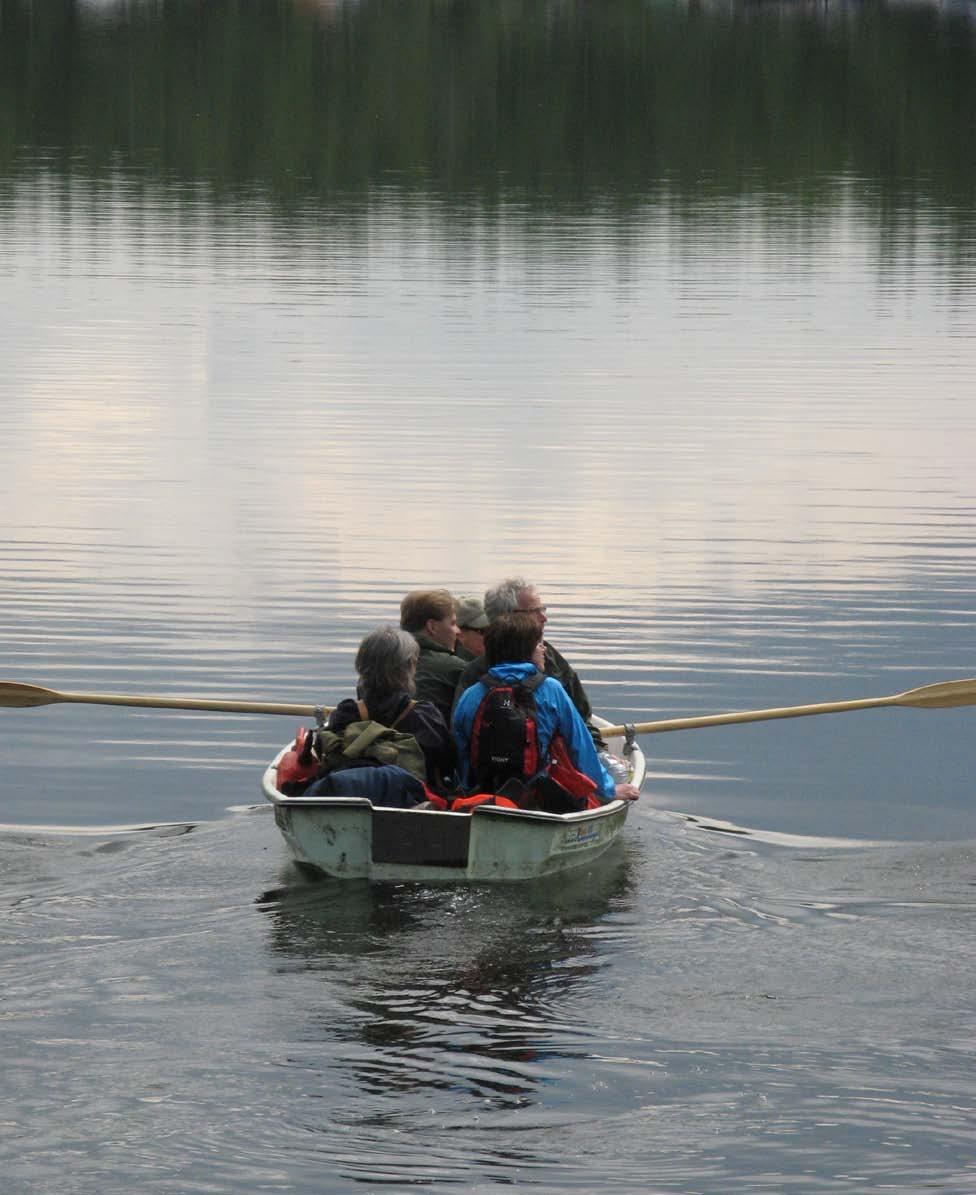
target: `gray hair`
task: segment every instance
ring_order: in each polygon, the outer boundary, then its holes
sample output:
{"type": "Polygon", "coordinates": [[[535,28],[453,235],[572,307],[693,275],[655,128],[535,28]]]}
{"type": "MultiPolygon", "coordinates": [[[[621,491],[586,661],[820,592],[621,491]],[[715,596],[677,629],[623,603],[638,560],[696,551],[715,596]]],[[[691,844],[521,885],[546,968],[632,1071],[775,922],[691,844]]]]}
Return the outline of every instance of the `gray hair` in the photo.
{"type": "Polygon", "coordinates": [[[355,667],[360,679],[360,685],[364,695],[386,695],[404,688],[413,690],[413,671],[419,656],[419,646],[415,638],[407,632],[387,624],[366,635],[360,643],[355,660],[355,667]]]}
{"type": "Polygon", "coordinates": [[[503,580],[493,587],[487,590],[484,595],[484,607],[486,615],[491,622],[502,614],[516,612],[519,608],[519,594],[535,587],[522,577],[510,577],[503,580]]]}

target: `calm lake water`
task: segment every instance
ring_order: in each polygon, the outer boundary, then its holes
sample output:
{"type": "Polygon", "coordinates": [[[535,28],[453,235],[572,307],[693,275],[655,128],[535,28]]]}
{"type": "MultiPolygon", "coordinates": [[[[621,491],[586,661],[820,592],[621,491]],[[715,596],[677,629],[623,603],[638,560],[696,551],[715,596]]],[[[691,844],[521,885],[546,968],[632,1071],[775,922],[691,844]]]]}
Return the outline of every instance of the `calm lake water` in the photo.
{"type": "MultiPolygon", "coordinates": [[[[597,710],[617,722],[879,696],[976,673],[976,14],[970,6],[329,3],[6,3],[0,8],[0,677],[71,691],[334,703],[352,690],[354,646],[416,586],[475,593],[512,571],[534,579],[550,609],[549,637],[578,668],[597,710]]],[[[457,1188],[691,1193],[976,1190],[975,710],[882,710],[646,737],[650,777],[617,853],[595,872],[526,890],[312,883],[295,872],[258,790],[261,768],[298,725],[289,719],[58,704],[0,713],[1,1058],[0,1156],[6,1192],[330,1192],[457,1188]]]]}

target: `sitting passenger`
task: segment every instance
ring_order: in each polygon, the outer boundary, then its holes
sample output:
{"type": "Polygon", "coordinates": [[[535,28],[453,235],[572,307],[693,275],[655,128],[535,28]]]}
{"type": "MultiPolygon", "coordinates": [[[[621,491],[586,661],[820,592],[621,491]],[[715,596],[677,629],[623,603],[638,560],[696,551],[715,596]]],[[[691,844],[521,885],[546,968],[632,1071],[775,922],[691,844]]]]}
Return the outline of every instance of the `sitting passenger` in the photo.
{"type": "Polygon", "coordinates": [[[456,599],[456,616],[458,628],[458,642],[455,648],[455,654],[461,659],[468,663],[484,655],[484,644],[483,633],[489,622],[480,598],[464,596],[456,599]]]}
{"type": "MultiPolygon", "coordinates": [[[[487,619],[491,621],[504,614],[522,611],[533,614],[544,634],[548,620],[547,606],[543,604],[538,591],[534,584],[521,577],[509,577],[485,591],[483,609],[487,619]]],[[[605,745],[597,727],[590,722],[592,711],[588,696],[576,671],[548,640],[543,639],[544,658],[543,669],[545,675],[556,679],[562,686],[580,715],[587,724],[597,750],[604,751],[605,745]]],[[[487,667],[487,660],[482,656],[467,664],[461,675],[455,697],[455,703],[463,690],[483,677],[487,667]]]]}
{"type": "Polygon", "coordinates": [[[450,723],[452,705],[458,681],[466,663],[455,654],[458,631],[453,598],[449,591],[443,589],[410,591],[401,601],[400,627],[414,636],[420,649],[419,660],[416,671],[416,691],[419,700],[432,702],[440,711],[446,724],[450,723]]]}
{"type": "MultiPolygon", "coordinates": [[[[352,723],[372,721],[413,736],[423,753],[428,783],[432,789],[440,789],[453,772],[453,749],[448,728],[440,712],[431,703],[414,700],[416,666],[420,650],[413,636],[399,629],[386,625],[363,637],[354,664],[358,674],[357,699],[344,699],[330,714],[326,729],[340,736],[352,723]]],[[[423,783],[403,767],[386,765],[365,758],[330,771],[312,784],[307,795],[360,795],[368,798],[376,805],[411,806],[424,800],[426,796],[423,783]]]]}
{"type": "Polygon", "coordinates": [[[552,786],[548,779],[551,746],[556,735],[562,739],[573,768],[591,781],[600,800],[636,799],[640,792],[632,783],[616,784],[599,760],[591,734],[560,682],[543,674],[544,654],[541,622],[530,612],[512,612],[494,618],[484,633],[487,672],[460,695],[455,709],[452,728],[458,755],[460,779],[466,790],[512,793],[513,789],[524,796],[539,795],[552,786]],[[525,706],[534,704],[535,745],[528,741],[532,734],[523,729],[509,730],[512,726],[524,726],[524,720],[509,713],[517,706],[525,706]],[[499,701],[492,704],[490,717],[488,695],[493,688],[500,688],[499,701]]]}

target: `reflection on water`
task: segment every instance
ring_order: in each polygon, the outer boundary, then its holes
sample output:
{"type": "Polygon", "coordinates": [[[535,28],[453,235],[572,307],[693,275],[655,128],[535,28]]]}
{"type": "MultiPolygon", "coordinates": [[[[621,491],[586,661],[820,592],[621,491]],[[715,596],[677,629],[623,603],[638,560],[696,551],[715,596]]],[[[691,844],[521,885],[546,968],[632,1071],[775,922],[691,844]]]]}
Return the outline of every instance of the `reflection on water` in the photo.
{"type": "MultiPolygon", "coordinates": [[[[585,1056],[587,1029],[565,1012],[580,1003],[576,986],[586,984],[600,969],[601,933],[595,928],[612,908],[626,907],[633,882],[630,866],[619,856],[593,872],[531,886],[446,889],[326,882],[269,892],[260,901],[271,922],[269,945],[294,970],[320,974],[329,991],[321,1004],[307,1002],[307,1038],[332,1040],[331,1063],[351,1070],[371,1102],[382,1096],[464,1093],[484,1101],[483,1112],[526,1106],[537,1101],[547,1065],[585,1056]]],[[[450,1103],[438,1113],[452,1117],[450,1103]]]]}
{"type": "Polygon", "coordinates": [[[650,1172],[659,1190],[754,1190],[757,1169],[783,1190],[797,1178],[814,1190],[835,1190],[839,1174],[858,1173],[907,1192],[931,1181],[962,1195],[971,1176],[972,952],[962,949],[972,917],[972,850],[966,847],[796,848],[706,834],[660,815],[637,831],[605,869],[531,889],[306,884],[268,843],[271,816],[250,811],[183,835],[1,837],[0,857],[7,890],[3,957],[5,1076],[11,1134],[0,1141],[7,1190],[52,1190],[69,1165],[78,1191],[133,1190],[158,1171],[157,1189],[257,1191],[284,1184],[302,1193],[344,1191],[350,1185],[532,1182],[545,1189],[644,1190],[650,1172]]]}
{"type": "MultiPolygon", "coordinates": [[[[74,690],[332,703],[352,688],[354,645],[419,585],[475,593],[513,570],[533,578],[550,610],[549,637],[579,669],[597,710],[615,722],[872,697],[974,674],[976,50],[970,8],[958,5],[523,3],[40,4],[3,0],[0,30],[0,677],[74,690]]],[[[576,882],[513,890],[303,884],[288,865],[268,808],[254,808],[261,768],[296,729],[289,719],[58,705],[0,712],[5,1107],[0,1138],[4,1192],[336,1192],[384,1186],[706,1192],[973,1189],[972,710],[889,710],[648,737],[650,778],[614,859],[576,882]]]]}
{"type": "MultiPolygon", "coordinates": [[[[395,618],[403,591],[434,582],[474,593],[514,568],[537,580],[551,609],[550,637],[580,670],[598,709],[617,721],[869,697],[976,673],[969,632],[973,619],[973,298],[971,262],[961,251],[947,270],[943,218],[923,206],[890,260],[876,255],[877,210],[853,192],[810,213],[785,205],[771,221],[761,200],[638,206],[541,221],[512,201],[486,222],[478,204],[384,193],[296,214],[174,197],[165,184],[103,190],[87,179],[54,179],[46,169],[12,190],[1,220],[14,253],[0,282],[13,315],[0,332],[4,360],[0,495],[4,503],[0,643],[3,676],[61,688],[333,702],[351,686],[353,648],[366,627],[395,618]]],[[[952,713],[852,715],[828,725],[707,732],[655,740],[652,782],[662,806],[796,833],[933,838],[973,834],[964,721],[952,713]]],[[[3,713],[15,747],[7,821],[95,824],[211,816],[253,798],[256,772],[295,728],[267,719],[48,709],[3,713]],[[44,778],[43,817],[31,792],[38,765],[44,778]]]]}
{"type": "Polygon", "coordinates": [[[137,181],[164,175],[219,199],[264,197],[294,208],[326,190],[364,191],[378,184],[493,200],[514,189],[528,207],[596,200],[613,205],[673,186],[685,197],[707,190],[730,196],[764,189],[809,207],[830,199],[835,179],[849,173],[867,189],[876,188],[893,219],[911,222],[902,200],[931,195],[954,205],[974,198],[974,39],[966,5],[649,4],[628,0],[609,6],[515,3],[444,12],[437,4],[392,5],[376,0],[328,5],[220,6],[202,14],[191,0],[159,6],[143,3],[53,6],[6,0],[0,74],[8,119],[0,132],[1,161],[15,163],[22,146],[36,146],[61,170],[101,172],[119,156],[138,168],[137,181]]]}

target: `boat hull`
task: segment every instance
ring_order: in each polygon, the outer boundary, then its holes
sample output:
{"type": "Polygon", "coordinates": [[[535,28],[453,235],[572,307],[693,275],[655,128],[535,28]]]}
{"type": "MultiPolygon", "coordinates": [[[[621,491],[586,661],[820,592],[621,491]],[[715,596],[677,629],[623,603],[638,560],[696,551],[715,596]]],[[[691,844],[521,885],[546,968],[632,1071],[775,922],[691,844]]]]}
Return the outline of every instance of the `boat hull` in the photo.
{"type": "Polygon", "coordinates": [[[581,866],[600,858],[616,838],[626,820],[630,802],[615,801],[594,811],[562,815],[480,806],[470,814],[376,808],[363,798],[294,798],[281,798],[274,803],[276,822],[296,861],[338,878],[363,878],[378,881],[520,881],[551,875],[581,866]]]}
{"type": "MultiPolygon", "coordinates": [[[[276,768],[285,748],[266,770],[262,782],[263,793],[273,806],[277,826],[297,863],[336,878],[383,881],[518,882],[554,875],[589,865],[605,854],[623,829],[632,802],[616,800],[593,810],[560,814],[483,805],[468,813],[376,807],[363,797],[283,795],[276,787],[276,768]]],[[[628,758],[632,780],[639,788],[644,778],[644,757],[636,746],[628,758]]]]}

